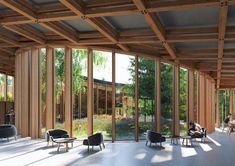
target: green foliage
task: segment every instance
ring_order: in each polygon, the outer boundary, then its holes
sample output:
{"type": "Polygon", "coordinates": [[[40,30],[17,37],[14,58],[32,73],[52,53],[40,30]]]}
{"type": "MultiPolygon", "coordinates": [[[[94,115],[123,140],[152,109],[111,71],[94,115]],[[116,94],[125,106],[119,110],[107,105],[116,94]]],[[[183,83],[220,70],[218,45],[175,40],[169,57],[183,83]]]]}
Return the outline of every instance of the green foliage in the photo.
{"type": "Polygon", "coordinates": [[[169,64],[165,64],[161,63],[161,97],[161,113],[163,117],[167,119],[171,119],[172,117],[172,103],[173,81],[173,66],[169,64]]]}
{"type": "Polygon", "coordinates": [[[72,56],[73,54],[72,71],[73,87],[73,94],[79,94],[80,91],[84,92],[85,91],[84,86],[85,82],[85,78],[82,75],[83,71],[84,73],[87,67],[87,50],[83,49],[73,49],[72,56]]]}
{"type": "Polygon", "coordinates": [[[8,92],[7,95],[7,101],[13,101],[14,100],[13,95],[11,92],[8,92]]]}
{"type": "MultiPolygon", "coordinates": [[[[179,108],[180,116],[180,120],[182,120],[186,121],[186,117],[187,105],[187,71],[186,69],[182,69],[181,67],[180,72],[180,93],[179,108]]],[[[188,93],[192,93],[194,92],[190,92],[188,93]]]]}

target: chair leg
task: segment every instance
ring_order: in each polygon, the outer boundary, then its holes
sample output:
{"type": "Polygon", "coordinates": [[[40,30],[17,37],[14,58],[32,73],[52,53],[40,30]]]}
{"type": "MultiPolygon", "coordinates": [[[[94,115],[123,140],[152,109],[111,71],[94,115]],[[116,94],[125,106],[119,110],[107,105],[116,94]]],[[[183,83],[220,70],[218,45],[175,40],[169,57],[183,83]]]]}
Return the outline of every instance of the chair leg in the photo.
{"type": "Polygon", "coordinates": [[[100,150],[102,150],[101,144],[100,146],[99,144],[100,150]]]}
{"type": "Polygon", "coordinates": [[[147,140],[146,143],[146,147],[148,143],[148,142],[147,140]]]}
{"type": "Polygon", "coordinates": [[[103,142],[103,147],[105,150],[105,146],[103,142]]]}
{"type": "Polygon", "coordinates": [[[9,142],[9,138],[7,137],[8,142],[9,142]]]}
{"type": "Polygon", "coordinates": [[[89,144],[88,146],[88,153],[89,151],[89,144]]]}
{"type": "Polygon", "coordinates": [[[57,152],[59,152],[60,144],[61,143],[57,143],[58,147],[57,148],[57,152]]]}
{"type": "Polygon", "coordinates": [[[151,141],[150,143],[150,148],[151,146],[151,141]]]}
{"type": "Polygon", "coordinates": [[[15,135],[15,140],[16,142],[17,138],[15,135]]]}

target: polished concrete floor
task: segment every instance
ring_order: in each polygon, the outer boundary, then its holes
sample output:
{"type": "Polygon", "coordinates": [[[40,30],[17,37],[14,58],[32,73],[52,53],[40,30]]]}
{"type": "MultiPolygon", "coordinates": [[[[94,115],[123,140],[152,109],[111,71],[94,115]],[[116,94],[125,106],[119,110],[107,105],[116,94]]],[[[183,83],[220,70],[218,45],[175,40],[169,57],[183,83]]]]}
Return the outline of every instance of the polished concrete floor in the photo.
{"type": "Polygon", "coordinates": [[[220,130],[218,130],[207,137],[205,143],[201,143],[200,141],[194,142],[194,146],[171,145],[169,139],[163,144],[164,148],[156,147],[152,146],[152,147],[145,146],[145,141],[137,142],[119,142],[113,143],[109,142],[105,142],[106,148],[100,152],[99,147],[95,147],[89,154],[86,147],[81,145],[80,141],[74,142],[74,147],[67,152],[65,150],[62,146],[59,153],[57,153],[57,146],[52,147],[52,146],[46,147],[47,143],[43,140],[32,140],[29,138],[22,138],[15,141],[13,140],[9,142],[2,140],[0,142],[0,166],[8,166],[35,165],[48,166],[46,165],[54,166],[71,165],[94,166],[150,166],[154,165],[175,166],[231,166],[235,165],[235,133],[228,135],[220,130]]]}

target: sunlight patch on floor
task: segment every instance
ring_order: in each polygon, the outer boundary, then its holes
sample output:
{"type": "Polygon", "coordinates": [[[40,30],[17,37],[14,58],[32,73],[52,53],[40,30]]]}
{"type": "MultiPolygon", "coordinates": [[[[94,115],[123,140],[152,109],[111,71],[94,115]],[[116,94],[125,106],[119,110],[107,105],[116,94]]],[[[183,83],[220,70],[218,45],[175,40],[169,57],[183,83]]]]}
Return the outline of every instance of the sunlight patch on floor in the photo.
{"type": "Polygon", "coordinates": [[[209,136],[206,137],[213,142],[216,146],[221,146],[221,144],[209,136]]]}
{"type": "Polygon", "coordinates": [[[197,155],[197,153],[195,149],[190,147],[191,148],[187,147],[181,147],[181,153],[182,157],[189,157],[197,155]]]}
{"type": "Polygon", "coordinates": [[[204,151],[207,152],[212,150],[212,148],[207,144],[203,143],[199,143],[199,144],[204,151]]]}
{"type": "Polygon", "coordinates": [[[152,157],[151,162],[152,163],[156,163],[168,161],[172,160],[173,157],[172,156],[173,146],[167,146],[166,149],[162,150],[161,151],[161,155],[159,155],[157,154],[152,157]]]}

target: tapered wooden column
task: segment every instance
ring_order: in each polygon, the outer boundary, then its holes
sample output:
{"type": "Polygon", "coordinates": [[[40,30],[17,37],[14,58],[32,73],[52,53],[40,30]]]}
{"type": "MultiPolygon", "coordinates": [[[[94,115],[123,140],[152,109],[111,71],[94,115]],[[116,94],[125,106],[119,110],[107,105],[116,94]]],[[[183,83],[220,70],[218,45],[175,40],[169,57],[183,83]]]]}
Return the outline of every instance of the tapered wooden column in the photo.
{"type": "Polygon", "coordinates": [[[32,53],[31,60],[31,79],[30,98],[30,136],[33,138],[39,138],[39,120],[40,102],[40,98],[39,76],[39,66],[40,62],[39,60],[40,52],[38,48],[32,48],[31,53],[32,53]]]}
{"type": "Polygon", "coordinates": [[[88,126],[88,135],[92,135],[93,133],[93,119],[94,105],[94,101],[93,84],[93,53],[92,49],[89,48],[88,51],[88,74],[87,72],[88,78],[87,83],[88,87],[87,102],[87,110],[88,126]]]}
{"type": "Polygon", "coordinates": [[[215,82],[213,79],[212,82],[211,86],[212,90],[211,94],[212,94],[211,98],[212,104],[212,121],[211,123],[212,127],[211,125],[212,131],[213,133],[215,130],[215,97],[216,99],[215,94],[215,82]]]}
{"type": "Polygon", "coordinates": [[[199,88],[198,90],[199,94],[199,98],[198,103],[199,101],[198,105],[199,103],[198,116],[198,122],[201,126],[205,126],[205,108],[206,100],[205,96],[206,92],[205,83],[205,74],[203,73],[199,73],[199,88]]]}
{"type": "Polygon", "coordinates": [[[71,48],[66,47],[65,50],[65,128],[68,132],[71,136],[72,134],[72,101],[72,52],[71,48]]]}
{"type": "Polygon", "coordinates": [[[206,84],[205,88],[206,92],[205,99],[206,99],[205,103],[205,107],[204,120],[205,118],[204,123],[204,127],[206,127],[209,133],[210,131],[211,133],[211,128],[212,116],[211,105],[212,107],[211,103],[212,105],[211,96],[211,80],[208,78],[206,78],[206,84]]]}
{"type": "MultiPolygon", "coordinates": [[[[190,69],[188,71],[188,92],[187,90],[188,96],[187,94],[188,100],[188,105],[187,103],[188,109],[188,121],[186,122],[192,121],[190,120],[194,121],[194,71],[190,69]]],[[[189,124],[188,122],[187,124],[189,124]]]]}
{"type": "Polygon", "coordinates": [[[54,49],[49,47],[47,47],[46,50],[46,128],[49,129],[50,129],[54,128],[55,124],[55,118],[54,114],[55,104],[55,94],[54,90],[55,88],[54,77],[55,73],[54,66],[54,49]]]}
{"type": "Polygon", "coordinates": [[[112,51],[112,142],[114,142],[116,138],[116,127],[115,123],[116,125],[115,121],[116,123],[115,119],[115,115],[116,101],[115,103],[116,99],[116,94],[115,79],[116,72],[115,69],[116,71],[115,64],[116,66],[115,59],[115,53],[116,52],[112,51]]]}
{"type": "Polygon", "coordinates": [[[31,52],[27,51],[22,51],[21,72],[21,78],[22,82],[21,87],[22,92],[21,95],[21,104],[22,102],[21,109],[21,116],[22,114],[21,121],[21,136],[24,137],[29,136],[29,129],[30,125],[29,120],[29,84],[29,53],[31,52]]]}
{"type": "Polygon", "coordinates": [[[220,125],[220,120],[219,117],[220,119],[219,108],[219,91],[221,90],[217,89],[216,92],[216,127],[218,127],[219,129],[220,125]]]}
{"type": "Polygon", "coordinates": [[[161,79],[160,75],[161,71],[161,66],[160,66],[161,64],[159,59],[155,59],[155,115],[154,113],[155,117],[155,121],[156,131],[159,132],[161,131],[161,79]]]}
{"type": "Polygon", "coordinates": [[[14,101],[15,107],[14,105],[15,113],[15,123],[17,130],[17,134],[20,135],[21,135],[21,115],[22,117],[21,108],[22,99],[21,96],[22,92],[21,85],[21,65],[22,67],[21,59],[22,55],[21,52],[17,52],[15,58],[15,90],[14,101]]]}
{"type": "Polygon", "coordinates": [[[174,84],[173,87],[173,117],[174,121],[173,122],[173,134],[178,135],[180,134],[180,130],[179,113],[179,71],[180,69],[179,64],[175,64],[174,66],[173,83],[174,84]]]}
{"type": "Polygon", "coordinates": [[[138,124],[139,120],[139,113],[138,109],[139,110],[138,106],[139,94],[139,81],[138,77],[139,79],[138,68],[139,70],[138,56],[136,56],[135,59],[135,140],[138,141],[139,141],[139,122],[138,124]]]}

